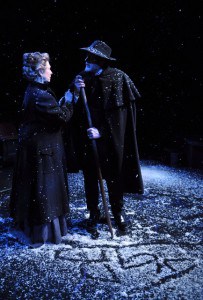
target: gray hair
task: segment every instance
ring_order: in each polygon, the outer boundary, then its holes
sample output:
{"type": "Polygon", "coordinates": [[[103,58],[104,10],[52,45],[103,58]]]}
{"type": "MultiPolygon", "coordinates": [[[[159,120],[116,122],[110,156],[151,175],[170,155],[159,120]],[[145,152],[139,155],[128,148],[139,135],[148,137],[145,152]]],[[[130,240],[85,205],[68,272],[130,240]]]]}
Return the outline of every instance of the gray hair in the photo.
{"type": "Polygon", "coordinates": [[[23,77],[30,81],[34,81],[39,75],[39,70],[44,70],[46,66],[46,62],[50,60],[49,55],[48,53],[32,52],[30,53],[24,53],[23,56],[23,68],[22,66],[23,77]]]}

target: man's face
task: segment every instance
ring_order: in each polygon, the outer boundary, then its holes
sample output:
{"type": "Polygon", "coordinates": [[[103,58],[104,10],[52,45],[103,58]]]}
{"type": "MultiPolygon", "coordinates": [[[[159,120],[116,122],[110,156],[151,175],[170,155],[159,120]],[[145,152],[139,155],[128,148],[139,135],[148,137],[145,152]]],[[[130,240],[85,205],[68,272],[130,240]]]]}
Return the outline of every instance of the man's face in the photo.
{"type": "Polygon", "coordinates": [[[85,60],[85,71],[87,72],[91,72],[95,73],[101,68],[99,64],[99,60],[98,57],[90,53],[89,52],[85,60]]]}

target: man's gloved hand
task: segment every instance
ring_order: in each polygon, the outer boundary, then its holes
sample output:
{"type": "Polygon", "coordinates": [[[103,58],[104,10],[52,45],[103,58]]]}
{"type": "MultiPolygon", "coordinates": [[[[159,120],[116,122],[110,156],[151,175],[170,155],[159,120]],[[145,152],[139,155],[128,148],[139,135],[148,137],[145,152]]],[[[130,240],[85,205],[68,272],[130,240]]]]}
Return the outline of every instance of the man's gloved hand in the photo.
{"type": "Polygon", "coordinates": [[[74,80],[74,93],[79,95],[80,89],[81,87],[85,87],[85,84],[83,79],[81,75],[77,75],[74,80]]]}
{"type": "Polygon", "coordinates": [[[74,103],[78,103],[77,102],[79,98],[80,92],[81,87],[85,87],[85,84],[83,79],[81,75],[77,75],[74,80],[73,83],[74,81],[74,95],[73,93],[74,101],[73,99],[74,103]]]}
{"type": "Polygon", "coordinates": [[[87,134],[89,139],[97,139],[101,137],[101,135],[98,130],[97,128],[93,127],[87,129],[87,134]]]}

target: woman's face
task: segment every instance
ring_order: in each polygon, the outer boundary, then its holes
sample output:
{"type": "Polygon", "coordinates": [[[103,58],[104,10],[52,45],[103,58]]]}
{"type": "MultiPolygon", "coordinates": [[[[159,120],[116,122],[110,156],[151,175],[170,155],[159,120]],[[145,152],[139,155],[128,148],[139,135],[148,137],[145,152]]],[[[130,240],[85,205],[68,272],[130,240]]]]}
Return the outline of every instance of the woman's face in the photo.
{"type": "Polygon", "coordinates": [[[50,82],[51,78],[51,75],[54,73],[51,71],[51,67],[49,62],[47,60],[46,65],[44,70],[40,72],[40,74],[42,78],[43,82],[50,82]]]}

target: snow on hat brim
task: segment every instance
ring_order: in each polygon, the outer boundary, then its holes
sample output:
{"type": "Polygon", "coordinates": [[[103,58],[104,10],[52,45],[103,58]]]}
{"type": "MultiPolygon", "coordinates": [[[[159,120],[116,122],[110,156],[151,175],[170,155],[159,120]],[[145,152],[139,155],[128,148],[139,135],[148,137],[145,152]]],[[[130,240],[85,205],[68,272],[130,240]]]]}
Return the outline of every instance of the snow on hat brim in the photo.
{"type": "Polygon", "coordinates": [[[95,55],[103,58],[109,60],[116,60],[116,59],[111,57],[111,48],[104,42],[99,40],[95,40],[89,47],[79,48],[82,50],[86,51],[95,55]]]}

